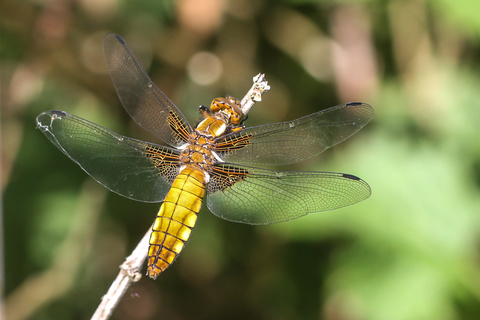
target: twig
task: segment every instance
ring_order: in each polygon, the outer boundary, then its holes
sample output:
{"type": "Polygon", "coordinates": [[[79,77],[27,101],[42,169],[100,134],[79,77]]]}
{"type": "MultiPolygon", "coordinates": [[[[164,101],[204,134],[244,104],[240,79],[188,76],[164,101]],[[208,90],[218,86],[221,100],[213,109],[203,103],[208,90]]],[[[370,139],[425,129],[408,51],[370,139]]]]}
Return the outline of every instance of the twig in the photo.
{"type": "Polygon", "coordinates": [[[244,115],[247,115],[249,111],[257,101],[261,101],[261,97],[264,93],[270,89],[268,82],[265,78],[265,74],[260,73],[253,78],[253,85],[241,101],[241,108],[244,115]]]}
{"type": "Polygon", "coordinates": [[[91,320],[101,320],[108,319],[111,315],[128,288],[129,288],[131,284],[140,280],[141,276],[140,270],[146,258],[148,252],[149,240],[151,229],[149,229],[132,253],[120,267],[120,271],[116,278],[109,289],[106,295],[102,297],[102,301],[92,317],[91,320]]]}
{"type": "MultiPolygon", "coordinates": [[[[116,278],[109,289],[106,295],[102,297],[102,301],[90,320],[105,320],[109,318],[125,293],[132,283],[139,281],[142,277],[140,270],[147,256],[148,252],[149,240],[151,229],[149,229],[132,253],[120,267],[120,271],[116,278]]],[[[246,115],[256,102],[261,100],[261,96],[270,89],[264,74],[259,74],[253,78],[254,83],[241,102],[241,108],[244,115],[246,115]]]]}

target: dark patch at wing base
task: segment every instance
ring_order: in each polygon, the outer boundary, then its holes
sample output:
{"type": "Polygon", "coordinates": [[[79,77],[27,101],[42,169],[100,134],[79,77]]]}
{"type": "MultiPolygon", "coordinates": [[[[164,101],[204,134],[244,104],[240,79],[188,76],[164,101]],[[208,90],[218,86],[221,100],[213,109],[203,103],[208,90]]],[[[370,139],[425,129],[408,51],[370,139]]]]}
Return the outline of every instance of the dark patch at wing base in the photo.
{"type": "Polygon", "coordinates": [[[223,191],[231,187],[236,183],[243,180],[247,177],[249,173],[247,169],[240,167],[225,165],[219,165],[215,166],[213,172],[210,173],[210,181],[208,185],[207,193],[214,193],[218,191],[223,191]]]}
{"type": "Polygon", "coordinates": [[[170,110],[170,115],[167,119],[167,121],[172,131],[175,132],[176,136],[182,141],[186,143],[188,140],[190,134],[190,130],[188,122],[187,124],[184,119],[178,116],[179,115],[175,113],[171,111],[170,110]]]}
{"type": "Polygon", "coordinates": [[[161,176],[165,178],[171,185],[178,174],[179,157],[178,153],[170,149],[162,148],[152,145],[146,145],[146,157],[150,158],[159,172],[161,176]]]}
{"type": "Polygon", "coordinates": [[[254,137],[250,134],[243,134],[241,133],[237,135],[231,135],[225,138],[217,140],[216,142],[215,149],[216,152],[222,153],[241,149],[251,144],[250,138],[254,137]]]}

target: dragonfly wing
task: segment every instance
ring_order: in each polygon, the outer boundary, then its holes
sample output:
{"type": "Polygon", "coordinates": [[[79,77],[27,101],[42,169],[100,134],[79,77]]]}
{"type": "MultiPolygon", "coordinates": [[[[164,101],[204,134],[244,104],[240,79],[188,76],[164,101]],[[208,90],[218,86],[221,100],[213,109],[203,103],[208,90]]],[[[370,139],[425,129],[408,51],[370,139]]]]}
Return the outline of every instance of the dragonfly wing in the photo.
{"type": "Polygon", "coordinates": [[[347,174],[323,172],[282,172],[263,169],[225,164],[218,164],[210,175],[210,181],[207,188],[207,206],[215,215],[226,220],[242,223],[257,225],[271,224],[291,220],[315,212],[330,210],[354,204],[368,198],[372,192],[366,182],[355,176],[347,174]]]}
{"type": "Polygon", "coordinates": [[[221,138],[217,141],[216,151],[225,162],[247,165],[282,165],[294,163],[308,159],[345,140],[354,134],[367,124],[374,117],[374,110],[369,104],[355,102],[337,106],[291,121],[252,127],[221,138]]]}
{"type": "Polygon", "coordinates": [[[183,145],[187,140],[189,135],[192,130],[188,122],[180,111],[161,90],[156,87],[146,73],[128,46],[122,38],[115,34],[108,34],[104,40],[104,47],[105,55],[109,71],[118,95],[124,107],[135,122],[148,131],[165,142],[175,147],[183,145]]]}
{"type": "Polygon", "coordinates": [[[54,144],[93,178],[110,190],[130,199],[147,202],[159,202],[163,200],[177,174],[179,169],[178,152],[173,149],[122,136],[103,127],[71,114],[61,111],[49,111],[41,114],[37,117],[37,126],[46,136],[54,144]]]}

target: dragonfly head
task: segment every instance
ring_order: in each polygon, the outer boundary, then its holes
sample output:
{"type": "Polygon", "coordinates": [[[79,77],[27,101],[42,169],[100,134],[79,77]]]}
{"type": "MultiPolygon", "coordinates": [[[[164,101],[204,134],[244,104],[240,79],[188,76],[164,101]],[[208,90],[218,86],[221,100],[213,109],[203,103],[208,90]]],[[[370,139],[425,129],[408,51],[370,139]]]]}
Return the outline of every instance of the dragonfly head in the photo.
{"type": "Polygon", "coordinates": [[[214,99],[211,104],[210,107],[211,112],[215,114],[220,113],[227,116],[229,123],[233,125],[238,125],[242,122],[243,115],[240,104],[238,100],[231,96],[227,95],[225,98],[221,97],[214,99]]]}

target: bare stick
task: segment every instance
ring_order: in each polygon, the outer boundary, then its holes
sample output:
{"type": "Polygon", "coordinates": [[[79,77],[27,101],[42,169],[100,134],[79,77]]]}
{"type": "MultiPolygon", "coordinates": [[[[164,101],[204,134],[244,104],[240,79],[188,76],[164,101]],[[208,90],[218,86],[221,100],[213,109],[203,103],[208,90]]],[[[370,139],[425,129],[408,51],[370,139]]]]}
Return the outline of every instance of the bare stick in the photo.
{"type": "Polygon", "coordinates": [[[244,115],[247,115],[249,111],[257,101],[261,101],[261,97],[264,93],[270,89],[268,82],[265,78],[265,74],[260,73],[253,78],[253,83],[254,82],[252,86],[245,96],[241,101],[241,108],[244,115]]]}
{"type": "Polygon", "coordinates": [[[142,276],[141,275],[140,270],[146,258],[148,252],[149,240],[151,229],[149,229],[132,253],[120,267],[120,271],[116,278],[109,289],[106,295],[102,297],[102,301],[92,317],[91,320],[101,320],[108,319],[111,315],[128,288],[129,288],[131,284],[140,280],[142,276]]]}
{"type": "MultiPolygon", "coordinates": [[[[116,278],[109,289],[106,295],[102,297],[102,301],[90,320],[104,320],[108,319],[131,284],[140,280],[142,276],[140,270],[148,254],[149,239],[151,231],[151,227],[139,243],[130,256],[127,257],[125,261],[120,267],[120,271],[116,278]]],[[[246,115],[256,102],[261,100],[261,96],[270,89],[264,74],[259,74],[253,78],[254,83],[241,102],[241,108],[244,115],[246,115]]]]}

